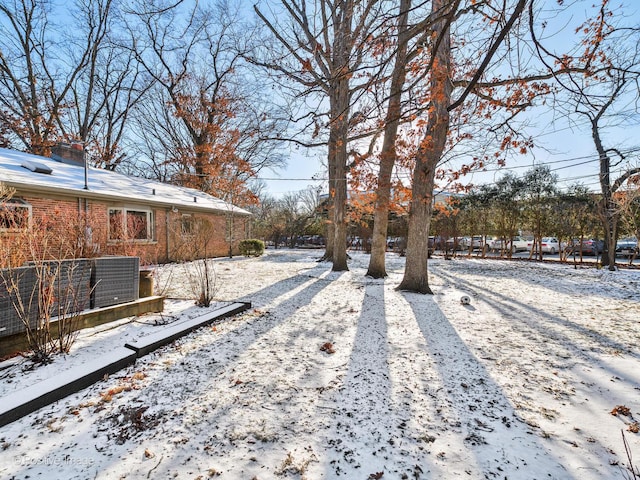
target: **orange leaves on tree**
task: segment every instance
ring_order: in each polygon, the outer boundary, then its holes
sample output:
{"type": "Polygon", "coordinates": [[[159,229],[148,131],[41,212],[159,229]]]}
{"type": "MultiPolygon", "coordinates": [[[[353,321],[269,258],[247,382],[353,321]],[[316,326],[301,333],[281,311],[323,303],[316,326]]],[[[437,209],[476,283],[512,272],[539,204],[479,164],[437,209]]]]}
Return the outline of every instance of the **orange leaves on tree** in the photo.
{"type": "Polygon", "coordinates": [[[438,202],[434,204],[434,208],[433,213],[444,217],[450,217],[455,216],[459,213],[459,209],[457,206],[458,201],[452,197],[448,197],[444,202],[438,202]]]}
{"type": "Polygon", "coordinates": [[[175,183],[198,189],[236,204],[247,206],[258,202],[257,196],[248,188],[247,181],[256,175],[252,165],[238,154],[243,133],[230,122],[235,116],[233,99],[223,91],[212,98],[208,91],[202,89],[192,92],[183,92],[173,95],[171,103],[175,116],[182,121],[190,137],[190,143],[176,149],[174,155],[166,161],[176,167],[177,171],[172,178],[175,183]]]}
{"type": "Polygon", "coordinates": [[[313,69],[311,62],[309,59],[302,59],[301,61],[302,67],[302,71],[305,72],[311,72],[313,69]]]}

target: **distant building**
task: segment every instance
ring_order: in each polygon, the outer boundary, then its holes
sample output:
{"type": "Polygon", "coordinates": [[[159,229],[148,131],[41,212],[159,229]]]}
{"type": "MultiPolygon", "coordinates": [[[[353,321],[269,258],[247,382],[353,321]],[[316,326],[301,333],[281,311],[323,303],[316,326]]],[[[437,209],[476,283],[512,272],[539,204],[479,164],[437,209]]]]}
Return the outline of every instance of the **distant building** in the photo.
{"type": "Polygon", "coordinates": [[[238,242],[250,235],[250,212],[197,190],[129,176],[114,172],[86,166],[82,146],[62,144],[53,150],[52,159],[0,148],[0,184],[14,193],[0,201],[0,241],[9,241],[45,219],[55,222],[68,235],[78,235],[78,226],[82,225],[82,251],[90,256],[131,254],[141,257],[142,263],[159,263],[203,257],[228,256],[230,249],[236,254],[238,242]]]}

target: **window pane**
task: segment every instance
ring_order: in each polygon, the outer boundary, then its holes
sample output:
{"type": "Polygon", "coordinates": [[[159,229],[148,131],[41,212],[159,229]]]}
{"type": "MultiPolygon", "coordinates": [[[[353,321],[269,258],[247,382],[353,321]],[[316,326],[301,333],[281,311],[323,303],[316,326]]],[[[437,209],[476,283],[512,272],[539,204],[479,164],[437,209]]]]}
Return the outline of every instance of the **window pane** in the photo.
{"type": "Polygon", "coordinates": [[[181,226],[182,234],[185,235],[190,235],[192,234],[194,230],[193,219],[191,215],[182,215],[182,222],[181,226]]]}
{"type": "Polygon", "coordinates": [[[25,206],[8,203],[0,206],[0,228],[14,230],[27,228],[29,224],[29,208],[25,206]]]}
{"type": "Polygon", "coordinates": [[[148,218],[149,212],[143,211],[139,211],[127,210],[127,234],[130,239],[144,240],[149,239],[148,218]]]}
{"type": "Polygon", "coordinates": [[[109,209],[109,238],[113,240],[120,240],[124,238],[124,234],[122,216],[122,210],[109,209]]]}

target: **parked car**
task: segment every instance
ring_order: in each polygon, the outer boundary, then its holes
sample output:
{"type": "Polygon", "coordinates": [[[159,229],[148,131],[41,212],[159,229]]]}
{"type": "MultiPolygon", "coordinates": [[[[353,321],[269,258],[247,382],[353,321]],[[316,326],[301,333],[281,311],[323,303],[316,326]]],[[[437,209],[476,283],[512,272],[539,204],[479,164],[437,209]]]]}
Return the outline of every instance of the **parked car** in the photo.
{"type": "Polygon", "coordinates": [[[387,237],[387,249],[396,251],[394,250],[400,249],[404,247],[406,247],[406,242],[405,242],[403,237],[387,237]]]}
{"type": "Polygon", "coordinates": [[[581,253],[584,255],[598,255],[604,251],[604,240],[590,239],[573,239],[569,244],[565,246],[565,251],[568,255],[573,254],[579,255],[581,253]]]}
{"type": "MultiPolygon", "coordinates": [[[[557,253],[560,249],[560,245],[557,238],[553,237],[543,237],[541,240],[541,249],[542,253],[546,253],[553,254],[557,253]]],[[[532,251],[534,244],[534,240],[527,241],[527,249],[532,251]]],[[[535,251],[538,251],[537,247],[535,251]]]]}
{"type": "Polygon", "coordinates": [[[506,239],[506,243],[503,238],[496,238],[492,240],[488,243],[490,249],[495,252],[508,251],[510,247],[513,253],[521,251],[528,251],[528,241],[519,236],[514,236],[514,237],[506,239]]]}
{"type": "Polygon", "coordinates": [[[453,237],[446,240],[446,246],[447,250],[452,250],[456,251],[464,250],[468,249],[471,241],[470,237],[453,237]]]}
{"type": "Polygon", "coordinates": [[[616,245],[616,256],[625,256],[630,257],[634,255],[639,255],[640,253],[638,243],[638,239],[631,237],[619,240],[616,245]]]}
{"type": "Polygon", "coordinates": [[[481,250],[485,248],[485,242],[483,236],[473,236],[471,237],[455,237],[447,239],[446,246],[448,250],[453,250],[462,251],[471,249],[474,250],[481,250]]]}
{"type": "Polygon", "coordinates": [[[430,258],[436,248],[436,237],[434,236],[429,236],[428,239],[428,258],[430,258]]]}
{"type": "Polygon", "coordinates": [[[484,251],[485,253],[489,250],[489,246],[487,242],[485,241],[485,237],[481,236],[474,236],[472,237],[471,238],[471,246],[474,251],[477,250],[484,251]]]}

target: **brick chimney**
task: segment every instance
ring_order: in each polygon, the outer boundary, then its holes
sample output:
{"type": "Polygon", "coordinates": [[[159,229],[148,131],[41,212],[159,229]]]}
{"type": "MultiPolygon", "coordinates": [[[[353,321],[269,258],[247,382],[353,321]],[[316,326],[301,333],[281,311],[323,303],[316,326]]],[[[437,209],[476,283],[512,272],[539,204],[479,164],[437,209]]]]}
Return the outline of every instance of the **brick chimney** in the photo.
{"type": "Polygon", "coordinates": [[[51,157],[52,159],[62,163],[80,166],[85,166],[84,151],[83,144],[79,142],[65,143],[62,142],[52,148],[52,152],[51,157]]]}

